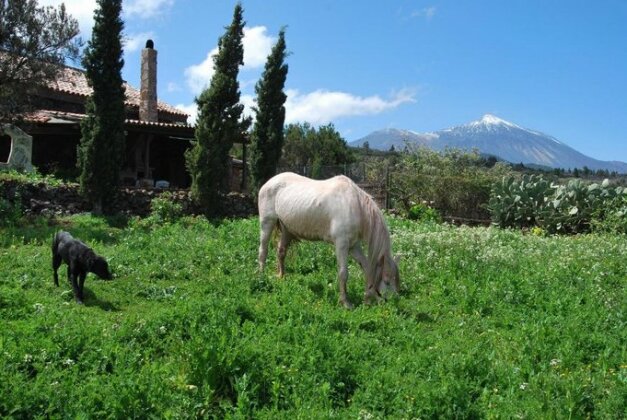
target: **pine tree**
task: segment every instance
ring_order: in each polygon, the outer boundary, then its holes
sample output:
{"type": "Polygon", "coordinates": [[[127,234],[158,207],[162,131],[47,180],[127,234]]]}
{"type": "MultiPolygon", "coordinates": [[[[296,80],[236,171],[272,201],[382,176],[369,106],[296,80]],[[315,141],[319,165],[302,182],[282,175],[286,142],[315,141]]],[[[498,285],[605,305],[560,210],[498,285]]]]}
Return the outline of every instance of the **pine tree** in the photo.
{"type": "Polygon", "coordinates": [[[101,212],[106,199],[116,197],[119,180],[119,172],[123,162],[125,143],[124,123],[125,117],[124,101],[125,93],[121,72],[123,65],[121,36],[123,28],[123,23],[120,17],[122,6],[122,0],[98,0],[99,7],[95,10],[93,32],[83,57],[83,63],[88,81],[93,90],[92,96],[87,100],[86,109],[87,116],[81,123],[82,138],[78,150],[78,164],[81,171],[80,178],[80,193],[91,202],[96,213],[101,212]]]}
{"type": "Polygon", "coordinates": [[[283,91],[288,71],[288,65],[284,63],[286,55],[285,32],[282,28],[279,34],[279,38],[268,57],[263,74],[255,89],[257,96],[256,121],[253,127],[251,138],[251,165],[252,187],[253,191],[257,191],[265,182],[275,174],[277,165],[281,157],[284,140],[285,102],[287,97],[283,91]]]}
{"type": "Polygon", "coordinates": [[[240,97],[239,84],[237,80],[240,65],[243,65],[243,30],[245,23],[243,19],[243,10],[239,2],[235,7],[232,22],[218,42],[218,52],[214,59],[214,74],[208,88],[204,90],[196,100],[199,112],[195,134],[195,144],[186,154],[186,165],[192,179],[191,192],[192,198],[209,216],[215,214],[220,208],[219,193],[226,190],[229,175],[230,151],[235,141],[241,141],[250,124],[250,119],[242,119],[243,105],[239,103],[240,97]]]}
{"type": "Polygon", "coordinates": [[[65,7],[62,3],[56,8],[51,6],[39,7],[36,0],[0,0],[0,122],[11,122],[17,120],[25,112],[32,109],[31,100],[39,90],[58,77],[66,58],[77,59],[81,42],[76,37],[79,32],[78,21],[67,14],[65,7]]]}

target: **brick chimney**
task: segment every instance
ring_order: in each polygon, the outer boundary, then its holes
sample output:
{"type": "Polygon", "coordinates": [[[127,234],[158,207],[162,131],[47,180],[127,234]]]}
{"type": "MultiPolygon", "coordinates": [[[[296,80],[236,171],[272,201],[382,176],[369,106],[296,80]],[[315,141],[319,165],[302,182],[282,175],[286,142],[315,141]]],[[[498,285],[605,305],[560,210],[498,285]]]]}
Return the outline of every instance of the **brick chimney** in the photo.
{"type": "Polygon", "coordinates": [[[140,98],[139,118],[141,121],[158,122],[157,93],[157,51],[155,50],[153,41],[149,39],[146,43],[146,47],[142,50],[141,59],[141,75],[140,98]]]}

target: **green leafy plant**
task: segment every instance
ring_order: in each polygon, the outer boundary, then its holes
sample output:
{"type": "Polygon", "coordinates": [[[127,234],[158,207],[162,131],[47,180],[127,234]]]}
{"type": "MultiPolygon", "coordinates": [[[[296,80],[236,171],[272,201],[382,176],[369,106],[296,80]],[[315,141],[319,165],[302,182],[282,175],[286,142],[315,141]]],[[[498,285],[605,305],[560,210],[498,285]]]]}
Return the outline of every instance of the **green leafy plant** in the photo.
{"type": "Polygon", "coordinates": [[[151,202],[151,212],[149,218],[152,222],[160,224],[165,223],[173,223],[180,219],[182,215],[182,205],[174,200],[174,195],[167,191],[161,194],[157,197],[153,198],[151,202]]]}
{"type": "Polygon", "coordinates": [[[587,232],[593,229],[621,232],[623,224],[625,188],[621,187],[613,187],[607,179],[600,183],[587,183],[579,179],[571,180],[564,185],[550,183],[541,176],[535,175],[525,175],[521,179],[506,177],[493,185],[489,206],[493,222],[496,226],[523,228],[537,226],[550,233],[578,233],[587,232]]]}
{"type": "Polygon", "coordinates": [[[442,218],[438,211],[425,204],[419,203],[411,206],[407,214],[408,219],[417,221],[422,222],[431,222],[440,223],[442,222],[442,218]]]}
{"type": "Polygon", "coordinates": [[[603,203],[595,209],[591,222],[593,230],[604,232],[608,232],[620,234],[627,234],[627,187],[622,187],[606,188],[602,193],[603,203]]]}
{"type": "Polygon", "coordinates": [[[449,148],[440,153],[426,148],[408,145],[407,149],[390,169],[390,198],[407,212],[415,202],[428,202],[444,216],[454,218],[488,219],[490,216],[486,208],[490,197],[491,185],[510,171],[507,167],[499,163],[492,165],[476,151],[470,152],[449,148]]]}
{"type": "Polygon", "coordinates": [[[9,200],[0,196],[0,226],[11,226],[17,224],[23,216],[23,212],[18,195],[14,200],[9,200]]]}
{"type": "Polygon", "coordinates": [[[488,208],[491,214],[493,223],[501,227],[528,227],[536,225],[539,217],[546,205],[546,201],[551,191],[551,186],[549,182],[545,180],[540,176],[534,175],[525,175],[519,179],[513,176],[507,176],[502,178],[499,182],[495,182],[492,187],[490,199],[488,203],[488,208]]]}
{"type": "MultiPolygon", "coordinates": [[[[627,243],[623,236],[605,233],[567,237],[552,235],[540,237],[518,231],[415,222],[399,217],[388,218],[395,253],[401,254],[402,293],[396,298],[347,311],[338,306],[337,267],[333,247],[323,243],[301,242],[289,248],[286,279],[257,271],[258,218],[209,222],[205,217],[184,218],[178,223],[155,224],[148,231],[86,214],[58,219],[56,227],[45,223],[0,230],[0,418],[152,417],[203,418],[612,418],[627,411],[624,395],[626,371],[624,356],[624,291],[627,286],[627,243]],[[116,278],[106,282],[87,275],[85,306],[74,305],[70,286],[64,280],[58,289],[53,285],[49,263],[51,234],[61,225],[106,257],[116,278]]],[[[364,282],[355,263],[347,289],[355,302],[363,295],[364,282]]]]}
{"type": "Polygon", "coordinates": [[[42,175],[35,167],[34,170],[29,172],[25,172],[12,169],[0,170],[0,183],[3,181],[16,181],[22,183],[29,183],[33,184],[38,183],[44,183],[47,185],[55,187],[64,184],[62,180],[52,175],[42,175]]]}

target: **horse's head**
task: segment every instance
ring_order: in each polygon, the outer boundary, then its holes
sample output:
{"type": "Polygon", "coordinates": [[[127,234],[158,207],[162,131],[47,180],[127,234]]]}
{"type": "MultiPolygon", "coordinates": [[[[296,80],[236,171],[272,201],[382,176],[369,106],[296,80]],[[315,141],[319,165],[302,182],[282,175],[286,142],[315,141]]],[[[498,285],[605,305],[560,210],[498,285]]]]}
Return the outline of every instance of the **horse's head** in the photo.
{"type": "Polygon", "coordinates": [[[380,296],[381,295],[385,295],[388,290],[394,293],[398,293],[400,289],[400,276],[398,268],[398,264],[401,256],[392,257],[391,255],[385,255],[381,257],[377,266],[376,277],[376,288],[380,296]]]}

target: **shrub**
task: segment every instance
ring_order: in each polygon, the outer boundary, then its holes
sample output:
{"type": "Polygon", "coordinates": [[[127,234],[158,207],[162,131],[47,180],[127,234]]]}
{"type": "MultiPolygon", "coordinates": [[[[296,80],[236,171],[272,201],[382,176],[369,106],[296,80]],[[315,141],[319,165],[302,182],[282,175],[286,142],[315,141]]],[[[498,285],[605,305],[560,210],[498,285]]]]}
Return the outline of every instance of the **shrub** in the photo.
{"type": "Polygon", "coordinates": [[[23,211],[21,203],[21,195],[19,185],[16,189],[14,193],[5,194],[5,190],[6,186],[0,181],[0,226],[14,226],[23,216],[23,211]]]}
{"type": "Polygon", "coordinates": [[[421,222],[431,222],[440,223],[442,222],[442,218],[438,211],[432,208],[425,204],[419,203],[412,206],[407,213],[407,218],[411,220],[415,220],[421,222]]]}
{"type": "Polygon", "coordinates": [[[618,233],[627,234],[627,187],[615,187],[617,188],[607,190],[608,197],[603,202],[595,211],[591,222],[593,230],[604,232],[618,233]]]}
{"type": "Polygon", "coordinates": [[[29,172],[20,171],[13,169],[0,170],[0,181],[17,181],[21,183],[28,184],[44,183],[49,186],[55,187],[63,184],[63,181],[52,175],[42,175],[35,167],[34,170],[29,172]]]}
{"type": "Polygon", "coordinates": [[[182,215],[182,205],[174,201],[174,197],[172,193],[166,191],[154,198],[151,202],[151,212],[149,219],[155,223],[159,224],[176,222],[182,215]]]}
{"type": "Polygon", "coordinates": [[[415,202],[428,202],[444,216],[459,218],[487,219],[490,215],[486,208],[490,195],[492,184],[509,171],[503,164],[489,165],[487,160],[476,151],[472,152],[467,152],[455,149],[447,149],[442,153],[421,147],[415,148],[408,146],[408,150],[401,155],[400,159],[390,171],[391,185],[390,189],[391,199],[402,206],[407,213],[415,202]]]}
{"type": "Polygon", "coordinates": [[[627,189],[620,187],[612,187],[607,179],[600,183],[586,183],[580,179],[574,179],[563,185],[551,184],[538,175],[524,176],[520,179],[506,177],[493,185],[489,206],[493,223],[500,227],[514,227],[523,228],[537,226],[549,233],[582,233],[593,229],[616,232],[626,232],[627,223],[624,216],[627,212],[627,189]]]}
{"type": "Polygon", "coordinates": [[[545,205],[546,197],[550,195],[551,187],[549,183],[540,176],[534,175],[524,175],[520,180],[512,176],[505,177],[499,182],[495,182],[492,187],[490,199],[488,203],[488,208],[491,214],[493,224],[503,228],[508,227],[527,227],[536,226],[538,217],[543,213],[545,205]]]}
{"type": "Polygon", "coordinates": [[[0,197],[0,226],[11,226],[16,224],[23,216],[23,212],[20,203],[19,197],[16,196],[16,200],[10,200],[0,197]]]}

